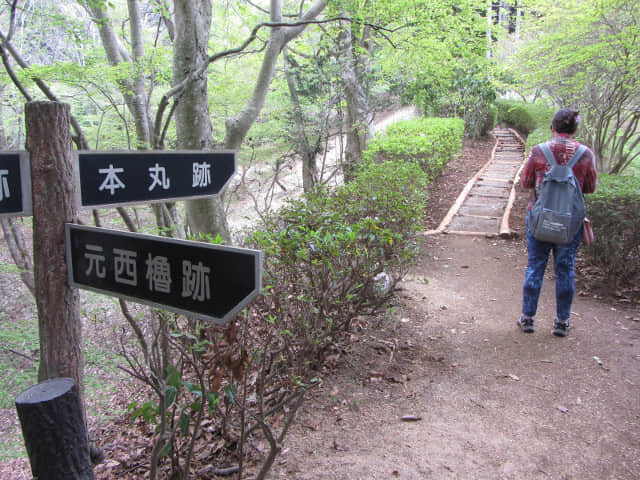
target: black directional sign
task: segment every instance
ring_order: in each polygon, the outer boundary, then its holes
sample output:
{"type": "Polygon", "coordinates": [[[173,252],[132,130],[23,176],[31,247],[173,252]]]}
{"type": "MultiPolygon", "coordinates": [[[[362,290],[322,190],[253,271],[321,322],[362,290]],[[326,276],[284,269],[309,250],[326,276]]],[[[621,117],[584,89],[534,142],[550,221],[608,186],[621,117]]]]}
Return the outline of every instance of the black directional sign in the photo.
{"type": "Polygon", "coordinates": [[[27,152],[2,152],[0,155],[0,216],[28,216],[32,214],[32,208],[30,170],[27,152]]]}
{"type": "Polygon", "coordinates": [[[80,206],[87,207],[110,206],[143,202],[147,203],[156,201],[203,197],[220,193],[235,172],[236,162],[236,154],[232,151],[207,152],[203,151],[132,151],[115,152],[79,151],[77,174],[79,178],[80,206]]]}
{"type": "Polygon", "coordinates": [[[262,252],[255,250],[221,246],[203,243],[70,224],[66,224],[67,261],[71,286],[87,289],[151,305],[155,307],[197,316],[216,323],[225,323],[261,292],[262,252]]]}

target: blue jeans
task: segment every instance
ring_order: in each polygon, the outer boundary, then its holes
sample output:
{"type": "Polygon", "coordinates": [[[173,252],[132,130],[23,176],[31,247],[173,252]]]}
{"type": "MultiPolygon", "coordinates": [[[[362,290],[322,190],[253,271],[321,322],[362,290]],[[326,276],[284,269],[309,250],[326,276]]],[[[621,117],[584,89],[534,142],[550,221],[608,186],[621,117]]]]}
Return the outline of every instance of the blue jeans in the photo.
{"type": "Polygon", "coordinates": [[[560,245],[536,240],[531,233],[529,226],[530,213],[527,213],[527,230],[528,260],[523,289],[523,315],[534,317],[536,312],[544,275],[551,250],[553,252],[556,277],[556,302],[557,320],[566,322],[570,317],[571,306],[575,291],[574,270],[575,258],[582,234],[582,226],[570,244],[560,245]]]}

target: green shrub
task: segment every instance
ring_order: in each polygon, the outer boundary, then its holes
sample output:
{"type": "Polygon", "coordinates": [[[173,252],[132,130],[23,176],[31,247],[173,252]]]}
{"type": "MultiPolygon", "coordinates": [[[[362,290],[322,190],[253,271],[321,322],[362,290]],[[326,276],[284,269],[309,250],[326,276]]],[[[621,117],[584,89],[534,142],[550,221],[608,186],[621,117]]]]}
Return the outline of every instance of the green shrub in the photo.
{"type": "Polygon", "coordinates": [[[497,121],[497,116],[498,112],[495,105],[489,105],[486,109],[484,113],[484,119],[479,120],[479,130],[476,135],[472,135],[472,138],[476,138],[486,136],[493,130],[496,125],[497,121]]]}
{"type": "Polygon", "coordinates": [[[530,133],[527,137],[525,146],[526,154],[530,152],[532,147],[538,144],[548,141],[551,137],[551,132],[549,128],[537,128],[530,133]]]}
{"type": "Polygon", "coordinates": [[[282,336],[283,352],[293,364],[303,368],[309,362],[316,362],[340,334],[349,330],[354,319],[383,309],[417,252],[416,232],[422,228],[425,205],[427,178],[416,162],[387,161],[378,164],[368,161],[356,173],[352,182],[333,191],[322,191],[291,202],[281,209],[275,217],[267,220],[264,228],[254,234],[250,243],[264,252],[264,276],[265,294],[255,304],[261,315],[275,323],[282,336]]]}
{"type": "Polygon", "coordinates": [[[464,120],[465,134],[472,138],[477,138],[487,134],[493,127],[494,116],[492,110],[492,105],[497,97],[497,90],[492,69],[486,65],[479,65],[467,64],[450,71],[445,77],[429,75],[415,79],[406,86],[402,96],[404,101],[418,106],[424,115],[429,115],[441,117],[458,117],[464,120]]]}
{"type": "Polygon", "coordinates": [[[595,193],[586,196],[587,208],[587,214],[593,224],[595,236],[595,242],[586,248],[587,261],[601,269],[606,275],[610,287],[629,286],[640,280],[640,178],[631,176],[615,175],[603,175],[599,177],[600,183],[595,193]]]}
{"type": "Polygon", "coordinates": [[[430,117],[413,120],[408,120],[397,122],[389,126],[385,132],[369,142],[367,149],[363,154],[365,161],[373,160],[412,161],[418,162],[425,173],[432,179],[438,176],[444,167],[462,147],[462,140],[464,133],[464,123],[462,119],[456,118],[438,118],[430,117]]]}
{"type": "Polygon", "coordinates": [[[554,109],[540,104],[527,104],[522,102],[501,100],[496,102],[497,112],[497,121],[515,129],[526,135],[538,128],[548,128],[555,111],[554,109]]]}

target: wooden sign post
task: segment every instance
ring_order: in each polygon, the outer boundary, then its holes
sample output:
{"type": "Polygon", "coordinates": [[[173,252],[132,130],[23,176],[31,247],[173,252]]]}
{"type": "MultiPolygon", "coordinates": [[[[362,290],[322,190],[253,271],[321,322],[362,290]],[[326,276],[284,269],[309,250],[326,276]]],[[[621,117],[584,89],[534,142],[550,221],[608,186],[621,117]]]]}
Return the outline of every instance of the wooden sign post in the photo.
{"type": "MultiPolygon", "coordinates": [[[[30,418],[27,431],[23,430],[34,477],[39,479],[54,478],[93,479],[93,475],[87,446],[86,419],[83,397],[83,371],[84,363],[81,336],[80,305],[78,291],[68,286],[65,253],[65,222],[75,221],[76,213],[73,162],[74,157],[70,128],[70,105],[53,102],[31,102],[26,104],[25,113],[27,149],[30,155],[32,195],[33,228],[34,283],[39,326],[40,358],[38,376],[39,382],[64,377],[72,381],[75,412],[80,417],[72,421],[77,424],[72,443],[65,443],[65,447],[72,450],[63,455],[45,455],[44,467],[41,452],[56,448],[60,445],[44,445],[59,434],[57,425],[47,413],[30,418]],[[77,476],[48,476],[50,472],[64,471],[68,468],[80,468],[77,476]],[[72,458],[72,464],[66,464],[72,458]]],[[[29,390],[16,398],[16,407],[21,417],[30,416],[35,406],[31,402],[33,391],[29,390]]],[[[61,386],[57,383],[48,384],[43,400],[45,404],[56,401],[58,392],[66,399],[67,393],[58,390],[68,387],[68,382],[61,386]]],[[[65,408],[56,408],[56,413],[65,414],[65,408]]],[[[58,421],[70,421],[71,412],[67,412],[69,418],[58,421]]],[[[47,412],[49,407],[43,406],[41,412],[47,412]]],[[[36,391],[42,383],[33,387],[36,391]]]]}
{"type": "Polygon", "coordinates": [[[53,102],[29,102],[25,108],[27,150],[30,154],[33,206],[33,243],[35,294],[39,320],[40,360],[38,376],[39,381],[60,377],[72,377],[76,383],[81,401],[83,397],[83,353],[81,337],[80,305],[78,291],[68,286],[65,256],[65,223],[74,221],[77,213],[73,164],[74,156],[70,128],[70,105],[53,102]]]}
{"type": "MultiPolygon", "coordinates": [[[[83,392],[83,355],[78,287],[143,302],[155,307],[198,316],[216,323],[228,322],[261,291],[262,252],[95,228],[75,226],[78,204],[85,208],[202,197],[219,193],[235,172],[236,152],[82,152],[78,157],[78,168],[74,171],[75,155],[71,141],[69,105],[55,102],[29,102],[25,108],[27,147],[30,157],[33,227],[35,297],[38,311],[40,344],[39,384],[19,395],[16,400],[34,476],[39,479],[93,479],[89,462],[83,392]],[[64,454],[55,453],[60,446],[64,447],[64,454]]],[[[30,205],[18,193],[28,190],[25,159],[18,155],[0,157],[0,215],[28,215],[30,205]]]]}

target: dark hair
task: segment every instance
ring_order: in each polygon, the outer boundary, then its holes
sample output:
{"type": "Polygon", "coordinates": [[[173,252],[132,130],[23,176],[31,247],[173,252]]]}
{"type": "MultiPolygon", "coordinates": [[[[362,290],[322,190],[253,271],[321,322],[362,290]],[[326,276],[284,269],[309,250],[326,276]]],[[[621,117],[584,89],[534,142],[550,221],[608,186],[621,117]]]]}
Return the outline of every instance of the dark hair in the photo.
{"type": "Polygon", "coordinates": [[[579,118],[579,113],[577,110],[568,108],[562,108],[555,113],[552,122],[552,126],[557,133],[574,134],[578,128],[579,118]]]}

